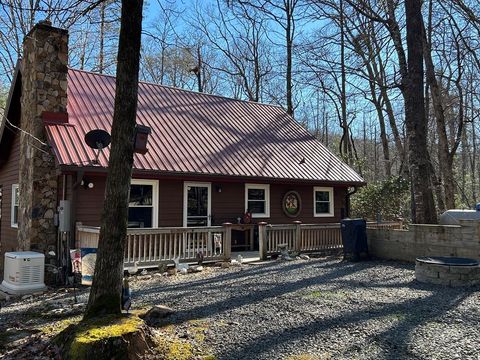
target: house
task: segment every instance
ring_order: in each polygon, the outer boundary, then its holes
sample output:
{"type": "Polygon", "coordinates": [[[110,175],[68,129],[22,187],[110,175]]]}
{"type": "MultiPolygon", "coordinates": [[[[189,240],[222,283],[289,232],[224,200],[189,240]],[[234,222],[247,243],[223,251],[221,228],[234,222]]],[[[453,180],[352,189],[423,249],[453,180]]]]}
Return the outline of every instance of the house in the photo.
{"type": "MultiPolygon", "coordinates": [[[[137,123],[151,128],[147,154],[135,154],[128,223],[130,227],[144,228],[206,226],[242,222],[247,210],[251,213],[253,223],[264,221],[274,224],[291,223],[296,219],[306,223],[335,223],[347,214],[349,188],[364,185],[364,180],[289,116],[281,107],[237,100],[142,82],[139,86],[137,123]]],[[[46,252],[56,251],[61,241],[58,234],[58,208],[60,200],[69,200],[71,235],[79,222],[91,226],[100,225],[108,164],[109,148],[104,149],[95,161],[97,153],[85,144],[85,134],[94,128],[110,131],[114,105],[115,77],[67,68],[68,32],[43,22],[34,27],[24,41],[24,56],[17,66],[9,95],[5,116],[0,123],[0,187],[1,220],[0,235],[1,253],[15,249],[46,252]]]]}

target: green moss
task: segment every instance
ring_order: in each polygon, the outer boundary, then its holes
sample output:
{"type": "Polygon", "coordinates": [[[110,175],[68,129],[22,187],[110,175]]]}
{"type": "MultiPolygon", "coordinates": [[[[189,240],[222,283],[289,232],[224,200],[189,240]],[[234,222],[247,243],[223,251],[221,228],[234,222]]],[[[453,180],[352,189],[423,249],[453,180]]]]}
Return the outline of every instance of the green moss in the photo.
{"type": "Polygon", "coordinates": [[[191,320],[189,321],[190,329],[192,332],[195,339],[196,340],[201,343],[205,341],[205,333],[208,329],[208,328],[205,321],[201,320],[191,320]]]}
{"type": "Polygon", "coordinates": [[[140,325],[143,323],[141,319],[134,315],[110,315],[100,318],[83,321],[75,328],[70,347],[69,356],[72,359],[84,359],[88,349],[92,343],[108,338],[115,337],[119,337],[123,335],[137,331],[140,325]]]}
{"type": "Polygon", "coordinates": [[[384,319],[394,321],[402,321],[406,319],[407,315],[403,313],[391,313],[393,314],[386,315],[384,318],[384,319]]]}
{"type": "Polygon", "coordinates": [[[344,299],[348,298],[347,297],[346,293],[341,291],[330,291],[324,290],[326,291],[313,291],[307,294],[305,297],[310,298],[319,298],[331,300],[344,299]]]}
{"type": "Polygon", "coordinates": [[[285,359],[288,360],[330,360],[334,358],[328,353],[324,353],[326,354],[318,355],[306,354],[292,355],[285,359]]]}
{"type": "Polygon", "coordinates": [[[186,342],[175,339],[169,339],[162,338],[158,340],[158,350],[161,355],[160,355],[163,360],[188,360],[193,358],[194,354],[192,345],[186,342]]]}
{"type": "Polygon", "coordinates": [[[38,330],[43,333],[47,335],[55,335],[61,332],[71,325],[74,325],[80,322],[81,318],[81,316],[75,316],[77,317],[73,317],[54,322],[42,327],[39,327],[38,330]]]}
{"type": "Polygon", "coordinates": [[[204,320],[190,320],[183,326],[179,327],[173,324],[162,327],[162,335],[157,337],[158,349],[158,359],[165,360],[189,360],[194,359],[211,360],[215,360],[216,358],[204,345],[206,337],[205,333],[208,329],[208,323],[204,320]],[[177,334],[186,331],[191,335],[190,340],[188,339],[179,338],[177,334]],[[192,336],[195,341],[192,341],[192,336]]]}

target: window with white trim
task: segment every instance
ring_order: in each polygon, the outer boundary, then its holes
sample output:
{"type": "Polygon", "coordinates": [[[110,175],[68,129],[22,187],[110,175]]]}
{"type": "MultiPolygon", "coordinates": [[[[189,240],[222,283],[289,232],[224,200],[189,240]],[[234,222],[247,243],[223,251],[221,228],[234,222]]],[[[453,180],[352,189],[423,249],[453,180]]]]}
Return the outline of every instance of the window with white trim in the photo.
{"type": "Polygon", "coordinates": [[[266,184],[245,184],[245,211],[251,213],[253,218],[266,218],[270,217],[270,185],[266,184]]]}
{"type": "Polygon", "coordinates": [[[11,227],[18,228],[18,222],[19,202],[19,185],[17,184],[13,184],[12,186],[11,217],[11,227]]]}
{"type": "Polygon", "coordinates": [[[154,180],[132,179],[131,181],[129,202],[128,221],[128,228],[153,228],[158,226],[158,181],[154,180]]]}
{"type": "Polygon", "coordinates": [[[314,204],[314,217],[334,217],[334,206],[333,187],[314,187],[314,193],[313,191],[314,200],[313,198],[314,204]]]}

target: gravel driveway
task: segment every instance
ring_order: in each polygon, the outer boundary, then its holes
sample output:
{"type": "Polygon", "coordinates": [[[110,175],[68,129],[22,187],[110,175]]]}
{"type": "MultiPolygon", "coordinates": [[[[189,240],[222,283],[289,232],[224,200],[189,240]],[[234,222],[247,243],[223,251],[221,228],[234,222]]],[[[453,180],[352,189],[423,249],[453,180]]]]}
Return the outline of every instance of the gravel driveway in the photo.
{"type": "Polygon", "coordinates": [[[180,326],[194,320],[203,322],[207,328],[205,341],[217,359],[433,359],[480,359],[480,288],[459,289],[420,284],[414,280],[414,265],[396,262],[376,261],[357,263],[342,262],[335,258],[324,259],[298,260],[290,262],[274,261],[260,265],[245,265],[241,268],[215,269],[196,275],[133,283],[134,302],[148,304],[165,304],[175,309],[176,313],[167,320],[180,326]]]}
{"type": "MultiPolygon", "coordinates": [[[[185,343],[201,342],[201,346],[214,356],[208,359],[278,359],[301,360],[354,359],[480,359],[480,288],[453,288],[417,283],[414,277],[414,265],[387,261],[374,261],[358,263],[341,262],[338,258],[320,258],[308,260],[277,261],[231,268],[208,267],[201,273],[166,277],[156,274],[131,278],[134,307],[162,304],[172,307],[176,312],[166,319],[165,327],[160,327],[159,332],[166,338],[171,335],[185,343]],[[201,328],[201,338],[197,336],[201,328]]],[[[15,320],[23,322],[18,315],[35,312],[54,295],[47,294],[39,298],[11,303],[1,311],[0,329],[15,320]]],[[[72,302],[72,295],[61,291],[54,296],[72,302]]],[[[80,296],[80,301],[86,301],[88,288],[80,296]]],[[[24,323],[35,323],[35,318],[24,323]]],[[[179,354],[175,359],[186,359],[179,354]]]]}

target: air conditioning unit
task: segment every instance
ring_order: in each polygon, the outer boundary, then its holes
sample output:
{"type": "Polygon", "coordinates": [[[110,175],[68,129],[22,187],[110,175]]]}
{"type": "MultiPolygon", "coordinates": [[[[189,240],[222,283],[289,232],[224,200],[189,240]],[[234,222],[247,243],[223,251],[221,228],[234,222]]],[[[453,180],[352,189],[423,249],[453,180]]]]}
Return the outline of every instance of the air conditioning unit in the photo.
{"type": "Polygon", "coordinates": [[[25,251],[21,252],[5,252],[4,273],[4,280],[0,286],[0,290],[9,294],[19,295],[42,291],[47,289],[44,283],[44,276],[45,258],[44,254],[30,251],[25,251]]]}

